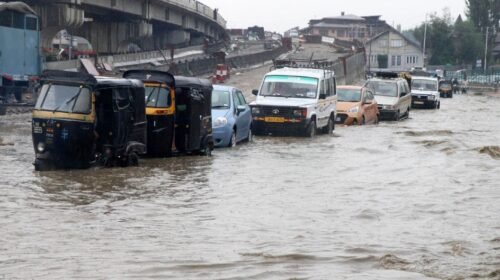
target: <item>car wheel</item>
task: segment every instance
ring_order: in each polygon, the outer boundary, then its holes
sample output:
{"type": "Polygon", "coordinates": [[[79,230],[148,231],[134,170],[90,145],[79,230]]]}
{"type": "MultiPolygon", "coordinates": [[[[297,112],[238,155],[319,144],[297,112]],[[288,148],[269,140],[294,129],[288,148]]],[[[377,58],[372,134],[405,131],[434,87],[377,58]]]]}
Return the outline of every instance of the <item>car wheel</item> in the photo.
{"type": "Polygon", "coordinates": [[[253,142],[253,135],[252,128],[250,128],[248,134],[246,141],[249,142],[253,142]]]}
{"type": "Polygon", "coordinates": [[[237,144],[236,139],[236,132],[234,129],[231,135],[230,141],[228,147],[231,148],[236,147],[237,144]]]}
{"type": "Polygon", "coordinates": [[[362,121],[361,125],[366,125],[366,120],[365,116],[362,117],[362,121]]]}
{"type": "Polygon", "coordinates": [[[377,124],[375,125],[379,124],[380,120],[380,115],[376,115],[376,118],[374,124],[377,124]]]}
{"type": "Polygon", "coordinates": [[[327,127],[326,125],[322,130],[323,134],[331,135],[333,134],[334,126],[334,122],[332,118],[331,116],[328,121],[327,127]]]}
{"type": "Polygon", "coordinates": [[[316,125],[316,121],[314,120],[312,120],[306,130],[306,136],[310,138],[314,138],[316,135],[316,129],[317,131],[316,125]]]}
{"type": "Polygon", "coordinates": [[[401,117],[400,115],[400,111],[397,111],[395,114],[394,121],[399,121],[401,117]]]}
{"type": "Polygon", "coordinates": [[[440,108],[440,102],[438,102],[436,108],[437,106],[438,111],[440,108]]]}

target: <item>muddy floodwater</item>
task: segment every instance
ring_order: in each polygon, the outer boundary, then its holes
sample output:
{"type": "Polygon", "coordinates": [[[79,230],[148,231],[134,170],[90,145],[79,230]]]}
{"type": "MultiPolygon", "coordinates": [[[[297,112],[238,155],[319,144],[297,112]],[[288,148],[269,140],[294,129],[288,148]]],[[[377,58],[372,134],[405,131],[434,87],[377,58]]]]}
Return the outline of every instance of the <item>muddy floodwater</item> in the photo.
{"type": "Polygon", "coordinates": [[[409,120],[364,127],[337,127],[334,137],[320,136],[312,140],[297,138],[257,138],[253,143],[216,151],[213,157],[192,157],[141,161],[139,168],[39,173],[34,171],[29,114],[0,116],[0,279],[148,279],[500,279],[500,98],[458,95],[453,99],[442,100],[442,110],[413,110],[409,120]]]}

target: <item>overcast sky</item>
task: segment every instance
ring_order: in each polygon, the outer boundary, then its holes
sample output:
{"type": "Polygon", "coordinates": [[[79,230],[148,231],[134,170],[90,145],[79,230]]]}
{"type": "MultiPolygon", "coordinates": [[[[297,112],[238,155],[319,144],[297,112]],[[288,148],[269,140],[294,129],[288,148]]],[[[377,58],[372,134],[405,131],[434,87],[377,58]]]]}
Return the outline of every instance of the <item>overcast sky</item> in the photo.
{"type": "Polygon", "coordinates": [[[310,19],[337,16],[343,11],[347,14],[354,14],[360,16],[379,15],[390,24],[396,26],[401,23],[403,29],[413,28],[424,21],[426,13],[436,12],[441,15],[444,8],[449,8],[453,19],[461,13],[464,18],[465,8],[465,0],[349,0],[305,0],[301,1],[293,0],[200,0],[212,8],[218,8],[221,14],[228,22],[228,28],[245,28],[256,25],[262,26],[271,31],[283,32],[295,26],[306,27],[310,19]]]}

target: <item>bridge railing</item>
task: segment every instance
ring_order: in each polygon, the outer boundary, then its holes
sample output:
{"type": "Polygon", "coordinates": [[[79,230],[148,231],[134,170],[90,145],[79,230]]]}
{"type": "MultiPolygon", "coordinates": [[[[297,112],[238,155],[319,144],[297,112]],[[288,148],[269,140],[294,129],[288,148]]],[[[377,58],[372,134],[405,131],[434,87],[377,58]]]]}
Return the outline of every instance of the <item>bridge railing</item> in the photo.
{"type": "Polygon", "coordinates": [[[217,19],[214,18],[214,9],[213,9],[202,3],[198,1],[194,0],[163,0],[163,2],[169,3],[186,9],[199,14],[212,20],[216,20],[216,22],[224,28],[226,28],[227,22],[220,14],[217,14],[217,19]]]}

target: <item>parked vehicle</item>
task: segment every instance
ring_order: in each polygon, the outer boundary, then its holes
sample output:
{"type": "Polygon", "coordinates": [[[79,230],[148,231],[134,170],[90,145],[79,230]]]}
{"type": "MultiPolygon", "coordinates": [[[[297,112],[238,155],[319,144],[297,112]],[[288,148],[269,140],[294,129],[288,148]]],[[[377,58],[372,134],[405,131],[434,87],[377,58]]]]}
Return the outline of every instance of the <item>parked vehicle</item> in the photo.
{"type": "Polygon", "coordinates": [[[213,122],[212,122],[215,146],[218,147],[233,147],[242,141],[252,141],[252,117],[251,110],[245,99],[241,90],[230,86],[221,86],[215,85],[212,95],[212,112],[213,122]]]}
{"type": "Polygon", "coordinates": [[[48,71],[43,74],[41,81],[42,86],[33,112],[32,129],[33,141],[36,157],[34,165],[36,170],[87,168],[97,162],[107,166],[123,166],[138,165],[139,156],[146,153],[146,132],[145,97],[143,83],[136,80],[96,77],[87,74],[57,71],[48,71]]]}
{"type": "Polygon", "coordinates": [[[175,92],[175,80],[174,76],[167,72],[148,70],[133,70],[125,72],[124,78],[141,80],[144,82],[146,103],[147,127],[147,150],[148,156],[155,157],[163,157],[170,156],[172,153],[175,128],[175,115],[176,111],[175,92]]]}
{"type": "Polygon", "coordinates": [[[374,92],[376,101],[377,101],[381,119],[388,119],[398,121],[404,117],[409,118],[411,107],[411,97],[409,85],[406,78],[400,78],[398,73],[377,73],[377,77],[371,79],[366,83],[366,87],[371,88],[374,92]]]}
{"type": "Polygon", "coordinates": [[[284,68],[275,70],[265,75],[260,90],[254,90],[253,94],[257,96],[256,101],[251,104],[252,109],[254,134],[261,135],[304,135],[310,137],[314,137],[320,128],[323,133],[331,134],[335,128],[336,105],[337,101],[336,90],[336,79],[333,71],[329,69],[309,69],[299,66],[300,68],[284,68]]]}
{"type": "Polygon", "coordinates": [[[440,94],[438,88],[439,83],[437,78],[429,77],[418,77],[414,76],[412,79],[411,93],[412,97],[412,108],[421,107],[428,107],[436,109],[440,109],[440,94]]]}
{"type": "Polygon", "coordinates": [[[175,152],[189,154],[195,154],[210,155],[214,147],[211,108],[212,92],[213,88],[211,82],[205,79],[191,78],[179,76],[175,76],[175,128],[175,134],[174,138],[175,148],[175,152]]]}
{"type": "Polygon", "coordinates": [[[439,87],[440,97],[445,98],[453,98],[453,86],[451,81],[447,80],[441,80],[439,83],[439,87]]]}
{"type": "Polygon", "coordinates": [[[338,96],[336,123],[347,125],[354,125],[377,124],[379,121],[379,114],[378,105],[370,88],[355,86],[339,86],[337,89],[337,98],[338,96]]]}
{"type": "Polygon", "coordinates": [[[34,86],[39,78],[41,70],[40,41],[40,29],[38,16],[28,5],[22,2],[0,2],[0,103],[5,102],[13,95],[18,102],[22,101],[23,93],[34,86]]]}

